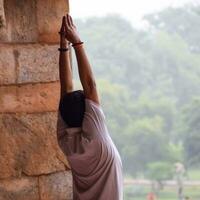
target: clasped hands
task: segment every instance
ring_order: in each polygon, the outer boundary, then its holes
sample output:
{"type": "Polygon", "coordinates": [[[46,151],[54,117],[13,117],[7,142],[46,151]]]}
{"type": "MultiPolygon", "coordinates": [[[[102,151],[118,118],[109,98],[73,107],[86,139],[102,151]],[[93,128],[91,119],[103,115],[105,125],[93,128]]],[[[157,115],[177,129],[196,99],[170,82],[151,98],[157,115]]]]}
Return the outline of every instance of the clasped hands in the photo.
{"type": "Polygon", "coordinates": [[[68,13],[65,17],[64,15],[62,19],[62,24],[59,32],[60,36],[60,42],[61,48],[65,48],[67,47],[69,43],[75,44],[77,43],[81,43],[81,40],[76,27],[73,22],[72,18],[68,13]]]}

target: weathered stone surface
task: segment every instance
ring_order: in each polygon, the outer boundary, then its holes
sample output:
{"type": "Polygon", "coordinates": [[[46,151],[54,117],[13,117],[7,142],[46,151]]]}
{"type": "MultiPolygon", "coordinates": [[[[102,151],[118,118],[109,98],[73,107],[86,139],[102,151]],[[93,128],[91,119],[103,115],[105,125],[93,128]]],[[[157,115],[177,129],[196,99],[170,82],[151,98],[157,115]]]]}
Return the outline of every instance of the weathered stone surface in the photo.
{"type": "Polygon", "coordinates": [[[14,58],[13,51],[12,47],[6,46],[4,46],[0,45],[0,85],[5,84],[10,84],[15,83],[16,79],[15,66],[15,60],[14,58]]]}
{"type": "Polygon", "coordinates": [[[72,200],[72,176],[70,171],[64,171],[66,172],[62,172],[49,175],[39,177],[39,182],[40,196],[41,200],[72,200]]]}
{"type": "Polygon", "coordinates": [[[9,40],[8,39],[8,36],[6,30],[6,21],[4,9],[4,1],[2,0],[0,0],[0,42],[5,41],[9,40]]]}
{"type": "Polygon", "coordinates": [[[4,86],[0,87],[0,112],[7,113],[17,113],[22,112],[33,113],[38,112],[55,111],[58,109],[59,95],[60,91],[60,87],[59,82],[52,82],[54,83],[38,84],[32,85],[32,84],[17,86],[4,86]]]}
{"type": "Polygon", "coordinates": [[[54,45],[44,45],[44,43],[58,43],[58,32],[62,16],[68,10],[67,0],[45,0],[0,0],[0,200],[67,200],[72,199],[72,179],[67,160],[57,145],[56,130],[57,112],[60,89],[58,71],[58,46],[54,45]],[[34,44],[40,41],[40,44],[34,44]]]}
{"type": "Polygon", "coordinates": [[[11,42],[38,42],[36,41],[51,43],[57,43],[59,40],[58,31],[60,27],[60,22],[62,17],[65,13],[69,11],[68,6],[68,0],[50,0],[46,1],[42,0],[34,0],[30,1],[24,0],[8,0],[4,1],[4,6],[3,4],[3,0],[0,0],[0,27],[2,23],[4,28],[0,28],[0,36],[0,40],[4,42],[10,41],[11,42]]]}
{"type": "Polygon", "coordinates": [[[58,46],[56,45],[23,45],[15,48],[16,56],[17,54],[19,72],[18,77],[18,83],[35,82],[46,82],[59,80],[59,71],[58,64],[59,58],[58,49],[57,51],[58,46]]]}
{"type": "Polygon", "coordinates": [[[38,38],[37,24],[36,13],[36,1],[34,0],[29,1],[25,0],[7,0],[5,1],[4,2],[4,7],[6,20],[7,30],[10,36],[9,41],[13,42],[17,42],[21,43],[26,42],[36,42],[38,38]]]}
{"type": "Polygon", "coordinates": [[[58,66],[59,59],[59,55],[57,50],[58,46],[56,45],[13,45],[15,46],[1,44],[0,47],[0,84],[21,83],[29,83],[46,82],[59,81],[59,64],[58,66]]]}
{"type": "Polygon", "coordinates": [[[56,132],[56,127],[57,113],[53,113],[35,114],[0,114],[0,164],[1,168],[0,173],[0,178],[19,177],[23,174],[30,175],[35,175],[46,174],[58,171],[64,171],[68,165],[67,161],[64,155],[61,151],[57,143],[56,132]]]}
{"type": "Polygon", "coordinates": [[[25,178],[16,179],[0,180],[0,200],[38,200],[39,198],[38,182],[38,178],[28,177],[23,177],[25,178]]]}
{"type": "Polygon", "coordinates": [[[37,14],[38,24],[39,36],[39,40],[40,42],[57,43],[59,40],[58,32],[60,28],[62,17],[62,16],[68,12],[68,1],[66,0],[59,0],[59,4],[57,0],[48,0],[48,4],[46,0],[37,0],[37,14]]]}
{"type": "Polygon", "coordinates": [[[0,28],[6,24],[5,22],[5,18],[4,7],[4,1],[2,0],[0,0],[0,28]]]}

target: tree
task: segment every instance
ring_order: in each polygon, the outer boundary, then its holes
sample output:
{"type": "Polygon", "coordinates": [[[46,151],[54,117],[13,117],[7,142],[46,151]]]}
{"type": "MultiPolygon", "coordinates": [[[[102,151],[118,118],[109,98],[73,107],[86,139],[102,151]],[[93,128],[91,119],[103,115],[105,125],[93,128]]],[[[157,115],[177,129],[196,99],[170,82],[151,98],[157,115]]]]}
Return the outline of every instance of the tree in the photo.
{"type": "Polygon", "coordinates": [[[192,166],[200,166],[200,153],[199,155],[200,149],[200,136],[199,132],[200,128],[200,98],[195,98],[192,102],[183,109],[183,115],[182,124],[184,128],[182,130],[182,135],[184,143],[185,157],[185,162],[187,167],[192,166]]]}
{"type": "Polygon", "coordinates": [[[183,7],[178,8],[174,8],[170,7],[157,13],[146,15],[144,19],[148,21],[151,27],[152,28],[156,30],[162,30],[170,34],[171,35],[180,35],[187,43],[189,45],[189,49],[193,52],[199,53],[200,51],[200,44],[199,46],[200,36],[199,34],[200,30],[200,5],[195,6],[193,5],[188,4],[183,7]]]}
{"type": "MultiPolygon", "coordinates": [[[[199,141],[198,140],[198,129],[194,129],[192,123],[197,123],[193,111],[193,106],[191,103],[193,96],[200,97],[200,54],[199,37],[200,33],[199,18],[199,6],[197,7],[173,8],[169,8],[158,13],[154,13],[145,17],[149,24],[149,28],[145,30],[140,30],[134,29],[128,21],[119,16],[115,15],[106,16],[101,18],[96,17],[85,20],[77,20],[77,25],[86,44],[87,51],[96,76],[98,80],[98,85],[101,92],[102,104],[105,112],[110,133],[122,157],[125,172],[134,175],[145,172],[150,163],[165,162],[169,163],[176,162],[182,162],[184,153],[185,160],[192,165],[198,161],[197,154],[199,141]],[[181,112],[184,107],[188,108],[181,112]]],[[[197,105],[194,109],[198,110],[197,105]]]]}

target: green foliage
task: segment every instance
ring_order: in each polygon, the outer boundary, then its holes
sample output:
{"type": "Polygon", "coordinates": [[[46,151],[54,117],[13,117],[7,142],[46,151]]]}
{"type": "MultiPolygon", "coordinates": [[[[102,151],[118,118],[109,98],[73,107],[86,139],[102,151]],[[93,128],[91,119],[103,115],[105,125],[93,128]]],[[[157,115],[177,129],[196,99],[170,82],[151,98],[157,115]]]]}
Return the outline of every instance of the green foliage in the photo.
{"type": "Polygon", "coordinates": [[[172,163],[178,162],[183,163],[184,159],[184,148],[182,144],[183,143],[176,143],[178,144],[170,142],[168,145],[168,156],[169,156],[167,160],[168,160],[172,163]]]}
{"type": "Polygon", "coordinates": [[[187,172],[187,176],[189,180],[200,180],[200,172],[198,168],[196,169],[191,169],[187,172]]]}
{"type": "Polygon", "coordinates": [[[184,145],[185,155],[185,161],[188,167],[189,166],[200,166],[200,153],[199,155],[200,149],[200,136],[199,132],[200,128],[200,98],[195,98],[192,102],[183,109],[183,119],[182,123],[184,128],[182,129],[184,145]]]}
{"type": "Polygon", "coordinates": [[[112,15],[100,18],[96,17],[84,21],[80,20],[76,20],[77,25],[86,44],[87,51],[96,76],[98,80],[98,87],[100,91],[103,106],[110,133],[122,157],[125,173],[133,176],[138,174],[144,173],[147,168],[153,170],[160,167],[160,170],[167,170],[167,163],[184,162],[189,166],[195,166],[200,165],[200,140],[199,136],[200,124],[200,105],[199,101],[200,95],[200,47],[199,43],[200,39],[200,17],[199,13],[200,7],[189,7],[179,8],[169,8],[158,13],[154,13],[145,17],[145,20],[149,22],[149,28],[143,31],[134,29],[128,21],[116,15],[112,15]],[[194,102],[193,97],[199,97],[194,102]]]}
{"type": "Polygon", "coordinates": [[[147,177],[151,179],[152,180],[160,181],[169,180],[173,178],[174,171],[174,167],[171,163],[163,162],[156,162],[148,164],[147,169],[147,177]]]}
{"type": "Polygon", "coordinates": [[[196,52],[199,53],[200,51],[200,47],[199,43],[200,37],[199,33],[200,31],[200,6],[196,6],[190,5],[189,4],[184,7],[176,8],[168,8],[158,13],[155,13],[145,16],[145,19],[150,22],[151,28],[158,30],[162,30],[171,34],[171,35],[176,34],[180,35],[188,44],[192,52],[196,52]]]}

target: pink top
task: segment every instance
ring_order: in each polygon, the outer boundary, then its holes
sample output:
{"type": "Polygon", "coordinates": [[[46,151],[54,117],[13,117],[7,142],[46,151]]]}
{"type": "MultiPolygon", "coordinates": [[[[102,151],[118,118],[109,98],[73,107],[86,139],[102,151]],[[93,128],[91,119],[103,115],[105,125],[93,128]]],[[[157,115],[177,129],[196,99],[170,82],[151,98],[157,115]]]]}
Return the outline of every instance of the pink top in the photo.
{"type": "Polygon", "coordinates": [[[71,168],[73,179],[73,200],[123,200],[123,183],[122,162],[119,154],[117,149],[112,140],[107,129],[105,121],[105,116],[101,107],[101,106],[90,100],[86,98],[85,102],[86,108],[82,127],[78,128],[68,128],[66,124],[63,120],[59,112],[58,114],[57,133],[59,146],[67,157],[71,168]]]}

